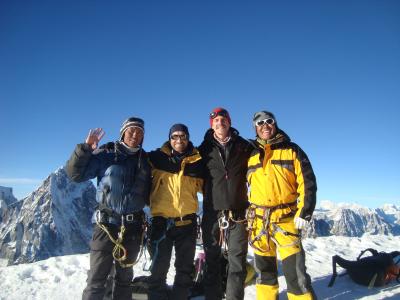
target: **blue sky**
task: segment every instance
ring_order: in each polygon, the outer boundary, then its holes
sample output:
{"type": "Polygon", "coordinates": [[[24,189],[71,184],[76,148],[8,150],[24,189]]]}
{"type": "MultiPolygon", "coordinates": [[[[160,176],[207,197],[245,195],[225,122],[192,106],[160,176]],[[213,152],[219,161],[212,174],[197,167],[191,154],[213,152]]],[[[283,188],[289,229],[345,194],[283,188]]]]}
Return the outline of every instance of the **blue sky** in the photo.
{"type": "Polygon", "coordinates": [[[359,203],[374,208],[384,203],[400,204],[399,114],[400,109],[400,1],[309,1],[14,1],[0,1],[0,185],[13,187],[15,194],[19,199],[31,192],[53,171],[64,164],[76,144],[84,140],[90,128],[101,127],[107,132],[103,141],[116,140],[122,120],[137,115],[146,120],[145,148],[150,150],[159,146],[166,140],[169,127],[177,122],[188,124],[194,144],[199,144],[209,126],[208,112],[218,105],[230,110],[233,125],[246,139],[255,137],[250,119],[255,111],[269,110],[275,113],[279,125],[309,156],[318,180],[318,200],[359,203]]]}

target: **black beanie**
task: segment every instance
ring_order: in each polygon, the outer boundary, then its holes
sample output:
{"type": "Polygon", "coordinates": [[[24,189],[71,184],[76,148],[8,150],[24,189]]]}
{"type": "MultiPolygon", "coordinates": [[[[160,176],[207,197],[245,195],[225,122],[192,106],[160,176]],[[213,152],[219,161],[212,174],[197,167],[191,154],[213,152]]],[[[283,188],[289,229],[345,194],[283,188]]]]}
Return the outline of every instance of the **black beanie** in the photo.
{"type": "Polygon", "coordinates": [[[172,125],[169,131],[169,139],[171,139],[171,135],[175,132],[177,131],[181,131],[185,133],[187,136],[188,141],[189,139],[189,134],[188,127],[186,125],[179,123],[172,125]]]}

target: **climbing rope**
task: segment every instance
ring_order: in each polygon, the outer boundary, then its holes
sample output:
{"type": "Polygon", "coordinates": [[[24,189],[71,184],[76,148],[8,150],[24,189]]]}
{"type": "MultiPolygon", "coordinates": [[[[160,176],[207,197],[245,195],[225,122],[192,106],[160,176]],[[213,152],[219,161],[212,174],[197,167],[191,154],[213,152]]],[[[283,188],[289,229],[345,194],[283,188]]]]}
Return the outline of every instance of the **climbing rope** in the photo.
{"type": "Polygon", "coordinates": [[[119,231],[117,235],[117,239],[114,238],[106,226],[100,222],[101,218],[101,211],[98,210],[96,213],[96,224],[106,233],[110,240],[114,245],[112,252],[113,258],[119,263],[122,268],[127,268],[132,267],[137,264],[141,257],[144,249],[143,245],[143,241],[145,236],[147,225],[146,227],[146,222],[142,221],[142,231],[140,247],[139,255],[135,261],[131,263],[124,263],[127,259],[128,253],[126,249],[123,244],[124,236],[126,229],[124,218],[122,215],[121,220],[121,225],[119,231]]]}

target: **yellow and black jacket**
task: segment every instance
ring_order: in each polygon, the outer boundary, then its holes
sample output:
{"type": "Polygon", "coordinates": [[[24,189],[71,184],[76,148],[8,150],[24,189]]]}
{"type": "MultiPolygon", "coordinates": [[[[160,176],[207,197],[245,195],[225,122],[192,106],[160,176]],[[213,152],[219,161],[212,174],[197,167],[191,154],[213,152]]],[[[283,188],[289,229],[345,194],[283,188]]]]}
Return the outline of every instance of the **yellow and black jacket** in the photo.
{"type": "Polygon", "coordinates": [[[310,221],[316,202],[316,189],[317,191],[316,179],[311,164],[305,152],[296,144],[290,141],[290,139],[282,130],[278,130],[277,136],[264,145],[256,141],[251,141],[254,149],[248,162],[247,180],[250,185],[249,200],[252,204],[267,207],[281,207],[271,211],[270,222],[278,222],[281,218],[297,216],[310,221]]]}
{"type": "Polygon", "coordinates": [[[172,149],[168,141],[162,147],[149,153],[149,156],[152,167],[152,174],[153,178],[150,199],[150,203],[151,213],[153,217],[160,216],[167,218],[176,218],[191,214],[196,213],[198,208],[198,202],[197,193],[202,192],[203,182],[203,170],[201,157],[197,149],[195,149],[190,141],[186,154],[180,157],[172,154],[172,149]]]}

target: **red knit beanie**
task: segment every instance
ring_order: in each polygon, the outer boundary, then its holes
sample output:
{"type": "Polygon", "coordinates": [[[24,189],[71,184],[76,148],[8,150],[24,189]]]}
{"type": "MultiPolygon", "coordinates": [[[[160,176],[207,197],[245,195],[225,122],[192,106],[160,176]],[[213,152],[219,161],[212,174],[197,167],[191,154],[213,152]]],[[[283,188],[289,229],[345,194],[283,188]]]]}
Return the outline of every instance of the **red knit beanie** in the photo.
{"type": "Polygon", "coordinates": [[[216,107],[218,108],[213,109],[209,116],[210,126],[212,126],[213,119],[217,117],[217,116],[221,116],[227,118],[230,126],[231,124],[231,119],[228,111],[225,109],[221,107],[216,107]]]}

